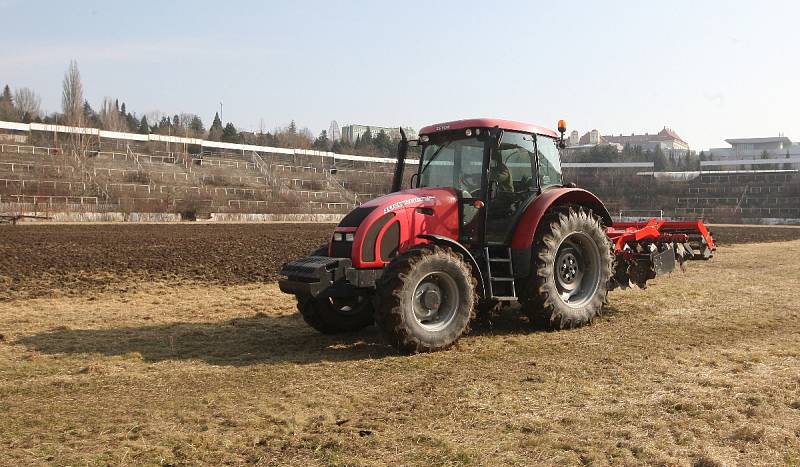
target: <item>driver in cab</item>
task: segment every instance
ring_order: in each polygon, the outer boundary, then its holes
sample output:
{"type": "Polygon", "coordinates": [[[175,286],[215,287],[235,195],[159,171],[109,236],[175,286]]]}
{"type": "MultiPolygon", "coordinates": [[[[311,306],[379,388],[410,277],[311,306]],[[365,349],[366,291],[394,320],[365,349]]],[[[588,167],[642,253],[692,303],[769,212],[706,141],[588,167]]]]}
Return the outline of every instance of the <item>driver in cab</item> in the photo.
{"type": "MultiPolygon", "coordinates": [[[[502,160],[502,154],[498,151],[494,151],[490,162],[489,185],[496,184],[497,191],[502,192],[514,192],[513,180],[512,175],[508,167],[502,160]]],[[[461,178],[461,183],[466,194],[475,195],[474,190],[480,186],[480,172],[473,174],[464,174],[461,178]]]]}

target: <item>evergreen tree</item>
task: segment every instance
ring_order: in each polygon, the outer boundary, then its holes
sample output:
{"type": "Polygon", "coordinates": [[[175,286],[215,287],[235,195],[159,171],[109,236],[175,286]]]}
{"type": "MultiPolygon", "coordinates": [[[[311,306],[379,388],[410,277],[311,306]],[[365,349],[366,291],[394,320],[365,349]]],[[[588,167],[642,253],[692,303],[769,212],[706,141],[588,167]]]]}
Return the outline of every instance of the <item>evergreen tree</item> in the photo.
{"type": "Polygon", "coordinates": [[[205,131],[202,121],[198,115],[194,115],[191,120],[189,124],[189,129],[196,133],[198,136],[202,135],[205,131]]]}
{"type": "Polygon", "coordinates": [[[316,139],[313,144],[313,148],[320,150],[327,151],[329,147],[329,141],[328,136],[326,130],[322,130],[320,134],[316,139]]]}
{"type": "Polygon", "coordinates": [[[239,136],[237,131],[233,123],[229,122],[225,125],[221,137],[221,141],[231,143],[237,143],[239,140],[239,136]]]}
{"type": "Polygon", "coordinates": [[[391,139],[385,132],[384,130],[380,130],[380,131],[373,141],[373,145],[384,155],[390,155],[394,152],[393,143],[391,139]]]}
{"type": "Polygon", "coordinates": [[[125,115],[126,124],[127,122],[128,131],[133,132],[137,132],[139,127],[139,121],[133,113],[129,113],[125,115]]]}
{"type": "Polygon", "coordinates": [[[371,131],[369,127],[367,127],[367,129],[364,133],[361,138],[361,141],[362,145],[366,147],[373,144],[373,137],[371,131]]]}
{"type": "Polygon", "coordinates": [[[664,171],[668,168],[668,163],[666,158],[660,146],[661,145],[656,145],[652,154],[652,161],[654,164],[654,171],[664,171]]]}
{"type": "Polygon", "coordinates": [[[150,127],[147,120],[146,116],[142,116],[138,127],[137,132],[141,134],[149,134],[150,132],[150,127]]]}
{"type": "Polygon", "coordinates": [[[84,124],[90,127],[100,127],[99,115],[95,112],[91,106],[88,101],[84,101],[83,110],[84,120],[84,124]]]}
{"type": "Polygon", "coordinates": [[[214,119],[212,124],[209,130],[208,139],[212,141],[220,141],[223,133],[223,128],[221,120],[218,113],[215,113],[214,119]]]}
{"type": "Polygon", "coordinates": [[[17,121],[18,116],[13,104],[13,99],[9,85],[5,85],[2,95],[0,95],[0,119],[8,121],[17,121]]]}
{"type": "Polygon", "coordinates": [[[291,121],[288,128],[287,127],[287,132],[291,135],[296,135],[297,133],[297,126],[294,120],[291,120],[291,121]]]}
{"type": "Polygon", "coordinates": [[[180,120],[179,116],[176,113],[173,117],[173,119],[172,124],[175,129],[177,129],[181,127],[180,120]]]}
{"type": "Polygon", "coordinates": [[[120,107],[120,112],[123,117],[127,117],[126,106],[127,105],[123,102],[120,107]]]}

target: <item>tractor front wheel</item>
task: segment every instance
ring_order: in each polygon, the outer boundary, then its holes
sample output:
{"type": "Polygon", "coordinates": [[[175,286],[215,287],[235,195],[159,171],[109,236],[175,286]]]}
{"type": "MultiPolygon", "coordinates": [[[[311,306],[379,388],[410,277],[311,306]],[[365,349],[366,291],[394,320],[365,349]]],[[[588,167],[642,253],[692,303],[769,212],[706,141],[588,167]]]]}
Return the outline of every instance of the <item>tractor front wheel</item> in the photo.
{"type": "Polygon", "coordinates": [[[378,289],[381,295],[375,317],[376,324],[390,343],[404,352],[431,352],[448,348],[463,334],[467,332],[475,311],[475,280],[470,269],[461,256],[449,249],[431,245],[411,249],[398,256],[389,264],[382,277],[378,289]]]}
{"type": "Polygon", "coordinates": [[[549,212],[542,220],[534,243],[532,276],[523,291],[522,302],[523,309],[528,315],[533,323],[546,329],[554,330],[579,327],[589,323],[601,313],[606,300],[609,280],[612,274],[613,259],[609,240],[598,219],[587,209],[579,207],[549,212]]]}
{"type": "Polygon", "coordinates": [[[374,323],[374,310],[370,298],[366,296],[357,296],[346,298],[313,297],[309,296],[297,296],[297,308],[306,323],[321,333],[329,335],[357,331],[374,323]]]}

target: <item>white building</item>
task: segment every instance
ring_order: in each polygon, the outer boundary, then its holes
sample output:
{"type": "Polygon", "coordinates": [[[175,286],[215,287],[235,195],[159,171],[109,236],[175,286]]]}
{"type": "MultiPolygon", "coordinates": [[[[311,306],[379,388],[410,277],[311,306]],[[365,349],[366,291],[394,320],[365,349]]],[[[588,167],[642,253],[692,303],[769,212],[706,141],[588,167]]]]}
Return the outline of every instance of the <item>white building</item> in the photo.
{"type": "Polygon", "coordinates": [[[800,143],[794,143],[788,138],[784,136],[779,136],[775,137],[743,138],[725,139],[725,141],[732,146],[729,148],[712,148],[706,152],[711,160],[748,160],[768,158],[781,159],[786,158],[787,154],[791,157],[796,157],[800,156],[800,143]]]}
{"type": "MultiPolygon", "coordinates": [[[[382,127],[366,125],[360,125],[354,124],[352,125],[348,125],[341,128],[341,136],[342,140],[354,143],[366,133],[367,129],[369,129],[372,137],[375,137],[382,131],[388,135],[391,140],[399,140],[401,136],[400,131],[398,127],[382,127]]],[[[403,128],[408,139],[417,139],[417,131],[409,127],[407,128],[403,128]]]]}

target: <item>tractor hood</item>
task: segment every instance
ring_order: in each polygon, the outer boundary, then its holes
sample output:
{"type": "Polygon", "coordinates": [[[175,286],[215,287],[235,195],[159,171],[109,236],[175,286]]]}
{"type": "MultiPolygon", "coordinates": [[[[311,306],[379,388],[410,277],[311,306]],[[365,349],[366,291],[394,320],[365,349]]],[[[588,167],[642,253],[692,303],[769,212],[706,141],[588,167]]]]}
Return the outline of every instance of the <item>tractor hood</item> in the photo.
{"type": "Polygon", "coordinates": [[[356,208],[343,218],[336,229],[330,243],[329,255],[335,257],[347,257],[352,259],[353,266],[361,268],[381,268],[400,252],[415,245],[427,243],[427,240],[417,237],[421,234],[437,235],[457,240],[459,223],[459,199],[454,188],[416,188],[388,194],[370,201],[356,208]]]}

